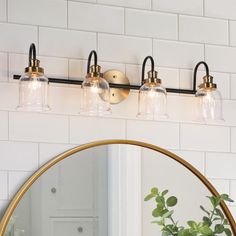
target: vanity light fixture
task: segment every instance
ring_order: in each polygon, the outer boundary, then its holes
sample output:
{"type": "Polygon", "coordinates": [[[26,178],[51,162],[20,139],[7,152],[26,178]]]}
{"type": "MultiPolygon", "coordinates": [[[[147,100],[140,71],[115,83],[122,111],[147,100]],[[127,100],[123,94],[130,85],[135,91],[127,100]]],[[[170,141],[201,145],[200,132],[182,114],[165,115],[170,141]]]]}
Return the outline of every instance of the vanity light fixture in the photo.
{"type": "Polygon", "coordinates": [[[103,73],[101,73],[101,68],[97,63],[97,54],[94,50],[90,52],[88,59],[87,70],[87,74],[81,86],[82,90],[81,105],[81,111],[79,111],[83,114],[92,115],[102,115],[109,114],[111,113],[110,98],[110,89],[109,84],[103,77],[103,73]],[[92,56],[94,57],[94,64],[90,66],[91,62],[92,56]]]}
{"type": "Polygon", "coordinates": [[[29,62],[28,67],[25,68],[25,73],[20,77],[19,82],[19,103],[17,107],[18,110],[29,111],[35,111],[39,112],[43,111],[50,110],[48,103],[48,80],[47,78],[44,74],[44,69],[39,66],[40,62],[36,57],[36,49],[35,44],[32,43],[29,50],[29,62]]]}
{"type": "Polygon", "coordinates": [[[198,107],[199,113],[198,117],[202,121],[210,122],[211,121],[222,121],[222,100],[221,93],[217,89],[217,85],[213,82],[213,78],[209,73],[209,68],[206,62],[200,61],[194,69],[194,74],[192,84],[192,89],[185,89],[165,88],[161,85],[161,81],[158,77],[157,71],[155,71],[153,58],[149,55],[144,59],[142,67],[142,85],[130,85],[129,81],[123,72],[116,70],[109,70],[101,74],[101,68],[97,63],[97,54],[95,50],[91,51],[88,58],[87,71],[87,77],[83,80],[77,80],[50,78],[45,77],[43,68],[39,67],[39,60],[36,59],[36,49],[34,44],[31,44],[29,52],[29,65],[25,70],[25,74],[21,76],[15,74],[13,79],[19,79],[19,104],[17,109],[21,110],[38,111],[42,111],[49,110],[48,101],[48,82],[81,85],[82,90],[81,107],[80,113],[90,115],[103,115],[111,113],[111,104],[117,104],[128,97],[130,90],[139,90],[138,111],[137,116],[146,119],[153,119],[166,118],[166,92],[185,94],[191,94],[196,96],[198,100],[198,107]],[[199,87],[196,91],[196,82],[197,72],[200,65],[205,65],[206,74],[203,78],[203,82],[199,87]],[[145,78],[145,68],[147,60],[151,60],[151,71],[148,72],[147,78],[145,78]],[[94,64],[90,66],[92,57],[94,57],[94,64]]]}
{"type": "Polygon", "coordinates": [[[194,80],[196,81],[197,72],[200,65],[204,65],[206,73],[207,74],[203,77],[203,81],[204,82],[199,85],[195,95],[197,97],[198,101],[198,109],[199,113],[197,118],[201,121],[209,122],[216,121],[224,121],[222,111],[222,97],[220,92],[217,88],[217,84],[213,83],[213,78],[209,73],[209,68],[206,62],[202,61],[195,66],[194,73],[194,80]]]}
{"type": "Polygon", "coordinates": [[[159,72],[155,71],[154,64],[154,60],[151,56],[147,56],[144,60],[142,66],[142,85],[139,90],[138,101],[138,112],[137,116],[141,118],[148,119],[156,120],[161,118],[165,118],[167,117],[166,112],[166,90],[161,84],[161,80],[162,79],[158,78],[158,73],[159,72]],[[150,60],[151,64],[151,70],[147,73],[149,77],[145,78],[145,69],[146,63],[148,59],[150,60]]]}

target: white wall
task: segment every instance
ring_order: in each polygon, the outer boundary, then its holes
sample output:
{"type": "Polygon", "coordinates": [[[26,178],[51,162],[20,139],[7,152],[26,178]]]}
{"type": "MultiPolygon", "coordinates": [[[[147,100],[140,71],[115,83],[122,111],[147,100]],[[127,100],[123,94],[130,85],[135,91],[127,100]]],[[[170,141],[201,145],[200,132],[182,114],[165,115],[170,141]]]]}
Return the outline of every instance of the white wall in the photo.
{"type": "MultiPolygon", "coordinates": [[[[0,141],[0,208],[4,208],[23,181],[44,162],[59,153],[75,145],[95,140],[116,138],[141,140],[161,146],[177,153],[192,163],[213,182],[220,192],[230,193],[232,198],[236,199],[236,88],[236,4],[234,0],[98,0],[71,1],[57,0],[0,0],[0,141]],[[193,123],[195,100],[192,96],[169,94],[168,105],[170,119],[166,121],[154,122],[135,119],[137,104],[137,92],[132,93],[126,101],[113,107],[113,116],[106,118],[99,118],[79,116],[79,90],[77,86],[51,85],[50,96],[52,111],[45,114],[15,112],[18,99],[17,83],[12,80],[12,75],[21,73],[27,64],[28,49],[31,42],[36,43],[41,63],[48,76],[67,78],[83,77],[85,74],[86,60],[90,50],[97,49],[99,62],[103,70],[115,68],[125,71],[132,83],[140,83],[140,65],[144,57],[148,55],[154,56],[161,77],[165,86],[172,87],[190,88],[191,84],[193,67],[199,60],[206,60],[224,97],[224,115],[226,120],[225,124],[207,125],[193,123]]],[[[236,205],[231,205],[232,212],[236,217],[236,205]]]]}

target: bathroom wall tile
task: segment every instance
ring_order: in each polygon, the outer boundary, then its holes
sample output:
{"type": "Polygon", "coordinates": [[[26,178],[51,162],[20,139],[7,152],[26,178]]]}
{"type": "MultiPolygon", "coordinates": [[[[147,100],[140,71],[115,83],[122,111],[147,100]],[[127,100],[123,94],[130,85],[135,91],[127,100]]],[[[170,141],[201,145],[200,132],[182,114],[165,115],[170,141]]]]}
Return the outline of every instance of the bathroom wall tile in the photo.
{"type": "Polygon", "coordinates": [[[97,0],[98,3],[106,4],[110,4],[112,5],[128,7],[135,8],[150,9],[151,7],[151,0],[97,0]]]}
{"type": "Polygon", "coordinates": [[[179,19],[179,39],[185,41],[196,42],[207,43],[220,44],[227,45],[228,43],[228,21],[224,20],[213,19],[201,17],[184,16],[180,16],[179,19]]]}
{"type": "Polygon", "coordinates": [[[8,140],[8,112],[4,111],[0,111],[0,140],[8,140]]]}
{"type": "Polygon", "coordinates": [[[236,128],[234,127],[232,128],[231,129],[231,150],[232,152],[236,152],[236,128]]]}
{"type": "Polygon", "coordinates": [[[177,149],[179,146],[179,125],[174,123],[157,122],[149,121],[128,120],[127,123],[127,139],[136,140],[154,144],[164,148],[177,149]]]}
{"type": "Polygon", "coordinates": [[[37,169],[38,165],[38,145],[35,143],[16,142],[0,141],[0,151],[1,155],[0,164],[0,170],[14,170],[29,171],[33,171],[37,169]]]}
{"type": "Polygon", "coordinates": [[[224,153],[207,153],[206,156],[206,176],[210,178],[227,179],[236,179],[235,164],[236,166],[236,154],[224,153]]]}
{"type": "Polygon", "coordinates": [[[8,79],[8,64],[7,59],[8,61],[8,57],[7,53],[0,53],[0,81],[7,81],[8,79]]]}
{"type": "Polygon", "coordinates": [[[7,171],[0,171],[0,187],[1,185],[0,192],[0,198],[1,200],[5,200],[8,199],[8,175],[7,171]]]}
{"type": "MultiPolygon", "coordinates": [[[[236,105],[236,101],[234,100],[223,100],[223,106],[222,104],[223,110],[223,117],[225,121],[225,125],[230,126],[236,126],[236,108],[235,110],[236,105]]],[[[231,147],[234,148],[234,147],[235,146],[231,147]]]]}
{"type": "Polygon", "coordinates": [[[7,0],[0,0],[0,21],[6,21],[7,19],[7,12],[6,8],[7,4],[7,0]]]}
{"type": "Polygon", "coordinates": [[[75,80],[79,79],[83,79],[86,76],[87,72],[87,62],[85,60],[81,60],[71,59],[69,61],[69,78],[71,79],[75,79],[75,80]]]}
{"type": "Polygon", "coordinates": [[[82,2],[95,3],[98,1],[96,0],[75,0],[73,1],[82,2]]]}
{"type": "Polygon", "coordinates": [[[124,10],[123,8],[107,6],[75,2],[69,2],[68,16],[69,16],[68,20],[68,24],[69,28],[90,31],[94,31],[111,33],[124,34],[124,10]]]}
{"type": "Polygon", "coordinates": [[[27,180],[33,173],[32,172],[20,171],[10,171],[9,174],[9,198],[11,199],[16,193],[19,189],[27,180]]]}
{"type": "Polygon", "coordinates": [[[158,40],[154,40],[154,50],[153,48],[154,53],[154,57],[156,61],[157,61],[159,66],[175,67],[180,68],[193,68],[196,63],[204,59],[204,50],[203,45],[199,44],[186,43],[180,42],[170,41],[158,40]]]}
{"type": "Polygon", "coordinates": [[[219,18],[232,19],[236,19],[235,10],[236,12],[236,2],[233,0],[227,0],[223,1],[219,0],[205,0],[205,15],[207,16],[219,18]]]}
{"type": "Polygon", "coordinates": [[[236,72],[235,62],[236,58],[236,48],[230,47],[216,46],[210,45],[206,45],[205,48],[205,52],[206,56],[205,60],[207,61],[209,66],[213,71],[226,72],[236,72]]]}
{"type": "Polygon", "coordinates": [[[158,10],[180,13],[187,14],[199,15],[203,15],[203,0],[174,0],[176,1],[170,0],[155,0],[157,1],[153,1],[153,9],[158,10]]]}
{"type": "Polygon", "coordinates": [[[235,203],[236,195],[236,180],[231,180],[230,183],[230,194],[229,192],[230,197],[234,200],[234,202],[230,204],[233,206],[236,206],[236,201],[235,203]]]}
{"type": "Polygon", "coordinates": [[[54,158],[58,155],[76,146],[72,145],[60,144],[47,144],[41,143],[39,146],[39,161],[40,165],[42,165],[46,163],[48,161],[54,158]]]}
{"type": "Polygon", "coordinates": [[[236,99],[236,89],[235,91],[236,83],[236,74],[231,74],[231,81],[230,79],[231,84],[230,89],[231,89],[230,93],[231,91],[231,99],[236,99]]]}
{"type": "Polygon", "coordinates": [[[218,126],[197,125],[193,124],[181,124],[180,134],[181,146],[182,149],[191,150],[212,151],[225,152],[223,151],[228,152],[230,148],[230,131],[228,127],[218,126]]]}
{"type": "Polygon", "coordinates": [[[67,25],[67,2],[65,1],[41,1],[40,3],[40,7],[35,1],[29,0],[20,0],[22,1],[14,0],[8,0],[8,21],[11,22],[28,24],[37,25],[41,25],[59,27],[66,27],[67,25]]]}
{"type": "Polygon", "coordinates": [[[92,49],[96,49],[96,34],[89,32],[83,32],[71,30],[66,30],[47,28],[39,28],[39,43],[40,41],[39,49],[39,53],[44,56],[49,56],[77,58],[82,58],[87,59],[88,55],[92,49]]]}
{"type": "MultiPolygon", "coordinates": [[[[216,83],[218,88],[220,91],[224,99],[229,99],[230,97],[230,74],[228,73],[221,73],[210,71],[210,73],[214,78],[214,83],[216,83]]],[[[181,69],[180,72],[180,88],[187,89],[192,89],[193,85],[193,70],[181,69]]],[[[199,70],[197,76],[197,86],[203,82],[203,76],[205,76],[205,71],[203,67],[199,67],[199,70]]]]}
{"type": "Polygon", "coordinates": [[[68,79],[69,70],[68,67],[68,59],[64,58],[48,57],[40,56],[39,54],[38,58],[40,61],[40,65],[44,68],[45,74],[48,77],[60,78],[64,79],[68,79]]]}
{"type": "Polygon", "coordinates": [[[57,115],[53,115],[34,113],[28,113],[10,112],[9,117],[9,132],[10,140],[16,140],[36,142],[64,143],[68,143],[68,117],[64,116],[57,115]]]}
{"type": "MultiPolygon", "coordinates": [[[[65,79],[68,78],[68,60],[64,58],[37,56],[40,61],[40,66],[44,68],[45,75],[48,77],[61,78],[65,79]]],[[[24,69],[28,64],[28,55],[20,54],[9,54],[9,81],[14,82],[19,82],[17,80],[13,80],[13,75],[21,75],[24,73],[24,69]]]]}
{"type": "Polygon", "coordinates": [[[229,180],[219,179],[210,179],[211,184],[215,187],[217,191],[221,194],[225,193],[226,194],[230,194],[230,182],[229,180]]]}
{"type": "Polygon", "coordinates": [[[70,119],[70,143],[75,144],[82,144],[88,142],[107,139],[124,139],[125,137],[125,121],[123,120],[105,118],[91,117],[87,117],[71,116],[70,119]],[[79,134],[83,134],[84,135],[79,135],[79,134]]]}
{"type": "Polygon", "coordinates": [[[131,35],[159,38],[168,39],[177,39],[177,15],[173,14],[160,13],[151,11],[147,11],[130,9],[126,9],[125,14],[125,23],[126,25],[125,30],[126,34],[131,35]],[[155,28],[154,26],[151,22],[155,23],[155,28]]]}
{"type": "MultiPolygon", "coordinates": [[[[18,104],[19,94],[18,95],[19,91],[18,84],[16,83],[0,83],[0,110],[15,110],[18,104]],[[8,99],[9,98],[11,99],[8,99]]],[[[9,129],[8,128],[7,125],[4,129],[5,130],[9,129]]],[[[7,117],[7,112],[6,112],[4,116],[5,117],[7,117]]],[[[9,118],[4,118],[5,121],[5,119],[7,120],[9,118]]],[[[1,137],[1,133],[0,135],[1,137]]],[[[5,138],[4,139],[5,141],[5,138]]]]}
{"type": "Polygon", "coordinates": [[[0,30],[1,34],[0,41],[0,51],[4,51],[20,53],[28,53],[29,47],[32,42],[37,43],[37,28],[36,26],[32,26],[20,25],[14,24],[0,23],[0,30]],[[27,37],[23,36],[27,35],[27,37]]]}
{"type": "Polygon", "coordinates": [[[100,60],[116,62],[125,63],[132,63],[141,64],[143,60],[147,55],[151,55],[152,53],[152,41],[151,39],[143,38],[138,38],[126,36],[119,36],[104,34],[99,34],[98,37],[98,48],[100,60]],[[114,51],[114,47],[108,47],[108,45],[116,45],[114,51]]]}
{"type": "Polygon", "coordinates": [[[230,21],[230,29],[229,27],[230,33],[230,45],[235,46],[236,46],[236,21],[230,21]]]}
{"type": "Polygon", "coordinates": [[[174,153],[182,158],[188,162],[192,165],[202,173],[204,174],[205,168],[205,159],[204,152],[200,152],[186,151],[173,151],[174,153]]]}
{"type": "MultiPolygon", "coordinates": [[[[159,67],[155,69],[158,71],[158,77],[162,79],[162,83],[164,87],[178,88],[179,86],[179,70],[170,68],[159,67]]],[[[135,84],[140,85],[141,83],[141,74],[142,69],[141,65],[137,65],[127,64],[126,67],[126,74],[129,79],[131,84],[135,84]]],[[[151,69],[150,66],[147,66],[146,69],[146,73],[151,69]]]]}
{"type": "Polygon", "coordinates": [[[0,217],[2,217],[5,212],[6,209],[9,203],[9,200],[0,200],[0,217]]]}

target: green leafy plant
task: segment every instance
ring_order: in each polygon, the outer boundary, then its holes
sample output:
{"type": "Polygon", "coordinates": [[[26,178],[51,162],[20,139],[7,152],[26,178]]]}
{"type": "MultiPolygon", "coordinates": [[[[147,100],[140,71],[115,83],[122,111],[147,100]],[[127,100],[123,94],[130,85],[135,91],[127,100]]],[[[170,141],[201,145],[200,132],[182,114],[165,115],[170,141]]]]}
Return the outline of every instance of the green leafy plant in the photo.
{"type": "Polygon", "coordinates": [[[220,207],[221,200],[222,201],[234,202],[227,194],[222,194],[218,196],[208,196],[212,206],[212,210],[207,210],[202,206],[199,207],[204,213],[204,215],[201,222],[197,222],[192,220],[187,221],[187,227],[179,226],[178,221],[174,220],[174,212],[173,207],[178,203],[178,199],[174,196],[167,197],[168,193],[168,190],[160,191],[155,186],[145,198],[144,201],[154,200],[155,206],[152,212],[152,216],[157,220],[151,222],[161,226],[162,236],[213,236],[222,235],[231,236],[232,232],[228,221],[225,217],[220,207]]]}

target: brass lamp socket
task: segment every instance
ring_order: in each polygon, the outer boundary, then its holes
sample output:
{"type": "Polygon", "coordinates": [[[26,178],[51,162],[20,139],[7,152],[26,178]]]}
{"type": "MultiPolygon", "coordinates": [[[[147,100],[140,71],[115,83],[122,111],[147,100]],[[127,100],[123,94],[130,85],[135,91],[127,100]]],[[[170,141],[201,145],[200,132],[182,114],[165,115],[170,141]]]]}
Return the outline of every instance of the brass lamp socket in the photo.
{"type": "Polygon", "coordinates": [[[156,71],[149,71],[148,74],[148,79],[147,77],[144,81],[144,83],[150,83],[161,84],[161,79],[158,78],[158,72],[156,71]]]}
{"type": "Polygon", "coordinates": [[[212,90],[217,89],[217,84],[213,83],[213,77],[209,75],[210,76],[204,76],[203,79],[203,83],[199,85],[199,88],[203,88],[205,89],[212,90]]]}
{"type": "Polygon", "coordinates": [[[103,78],[103,73],[101,73],[101,67],[98,65],[92,65],[91,67],[90,65],[89,72],[86,76],[86,78],[92,78],[99,77],[103,78]]]}
{"type": "Polygon", "coordinates": [[[30,66],[26,67],[25,69],[25,73],[38,73],[42,74],[44,73],[44,69],[43,68],[39,66],[40,62],[38,59],[34,59],[36,60],[31,60],[30,66]]]}

